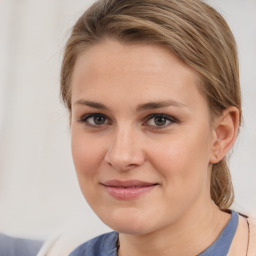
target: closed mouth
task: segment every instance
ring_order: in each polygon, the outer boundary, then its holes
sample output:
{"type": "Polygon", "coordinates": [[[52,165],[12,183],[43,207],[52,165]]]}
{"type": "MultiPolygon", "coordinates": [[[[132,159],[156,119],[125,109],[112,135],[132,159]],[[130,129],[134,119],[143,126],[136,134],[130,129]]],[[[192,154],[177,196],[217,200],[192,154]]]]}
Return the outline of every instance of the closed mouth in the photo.
{"type": "Polygon", "coordinates": [[[154,188],[160,184],[156,183],[151,183],[142,181],[134,180],[125,181],[115,180],[110,180],[108,181],[100,184],[105,187],[105,188],[108,193],[113,197],[117,199],[127,200],[131,199],[135,199],[140,197],[150,191],[154,188]]]}
{"type": "Polygon", "coordinates": [[[155,185],[158,185],[158,183],[152,183],[143,181],[135,180],[129,180],[125,181],[117,180],[111,180],[101,183],[102,185],[110,187],[128,188],[134,188],[147,187],[155,185]]]}

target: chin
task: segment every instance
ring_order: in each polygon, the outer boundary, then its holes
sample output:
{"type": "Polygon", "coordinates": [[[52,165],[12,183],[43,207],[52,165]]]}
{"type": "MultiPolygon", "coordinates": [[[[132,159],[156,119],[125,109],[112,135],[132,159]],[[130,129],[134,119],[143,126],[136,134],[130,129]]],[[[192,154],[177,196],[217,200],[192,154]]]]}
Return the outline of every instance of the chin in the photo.
{"type": "Polygon", "coordinates": [[[148,226],[146,227],[142,226],[144,225],[140,225],[138,226],[136,222],[132,223],[131,223],[125,222],[127,223],[113,223],[113,225],[108,225],[109,227],[119,233],[134,235],[144,235],[151,232],[148,226]]]}
{"type": "Polygon", "coordinates": [[[148,233],[152,231],[149,224],[152,222],[152,218],[148,218],[143,214],[137,212],[126,210],[124,211],[126,212],[119,211],[119,213],[117,212],[113,212],[107,215],[106,213],[102,216],[98,215],[99,218],[108,226],[112,229],[120,233],[130,234],[137,235],[142,235],[148,233]]]}

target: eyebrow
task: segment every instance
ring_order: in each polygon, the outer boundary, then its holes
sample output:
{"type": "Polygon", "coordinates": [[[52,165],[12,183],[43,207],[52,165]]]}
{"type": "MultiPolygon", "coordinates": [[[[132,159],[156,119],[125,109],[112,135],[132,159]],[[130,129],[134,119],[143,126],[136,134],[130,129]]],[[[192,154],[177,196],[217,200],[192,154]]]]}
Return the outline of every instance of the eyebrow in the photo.
{"type": "MultiPolygon", "coordinates": [[[[141,112],[147,110],[155,109],[172,106],[182,108],[187,108],[187,106],[182,103],[178,102],[174,100],[165,100],[167,101],[162,101],[150,102],[138,105],[136,109],[137,112],[141,112]]],[[[82,100],[78,100],[75,104],[88,106],[94,108],[102,110],[108,110],[108,107],[101,103],[80,99],[82,100]]]]}
{"type": "Polygon", "coordinates": [[[178,102],[174,100],[165,100],[167,101],[151,102],[150,102],[143,104],[138,105],[137,109],[137,112],[139,112],[152,109],[156,109],[166,107],[172,106],[181,108],[185,107],[186,108],[188,107],[182,103],[178,102]]]}
{"type": "Polygon", "coordinates": [[[83,105],[98,109],[104,110],[108,110],[108,108],[103,104],[97,102],[89,101],[81,99],[82,100],[79,100],[74,104],[79,105],[83,105]]]}

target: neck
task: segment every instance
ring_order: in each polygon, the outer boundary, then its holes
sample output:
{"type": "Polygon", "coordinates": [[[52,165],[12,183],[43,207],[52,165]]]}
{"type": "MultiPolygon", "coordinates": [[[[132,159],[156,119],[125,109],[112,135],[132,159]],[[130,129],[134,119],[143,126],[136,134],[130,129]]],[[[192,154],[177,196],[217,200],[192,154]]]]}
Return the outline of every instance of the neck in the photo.
{"type": "Polygon", "coordinates": [[[231,215],[221,211],[211,202],[208,207],[198,210],[199,208],[190,209],[185,215],[176,222],[159,230],[146,234],[139,235],[123,234],[119,234],[120,246],[118,256],[126,256],[130,255],[137,256],[152,255],[173,256],[180,255],[178,256],[198,255],[212,244],[217,238],[229,220],[231,215]]]}

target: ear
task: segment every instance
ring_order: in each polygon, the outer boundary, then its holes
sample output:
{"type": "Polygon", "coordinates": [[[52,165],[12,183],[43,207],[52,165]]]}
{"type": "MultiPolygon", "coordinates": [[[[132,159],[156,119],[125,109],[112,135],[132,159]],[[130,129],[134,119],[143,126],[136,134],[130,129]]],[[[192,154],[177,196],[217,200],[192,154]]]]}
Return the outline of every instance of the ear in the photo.
{"type": "Polygon", "coordinates": [[[210,163],[213,163],[211,164],[217,163],[223,159],[227,154],[230,150],[234,144],[237,136],[240,121],[239,118],[240,116],[239,111],[236,107],[232,106],[224,110],[221,116],[218,116],[215,120],[214,124],[213,137],[212,152],[211,150],[210,163]]]}

